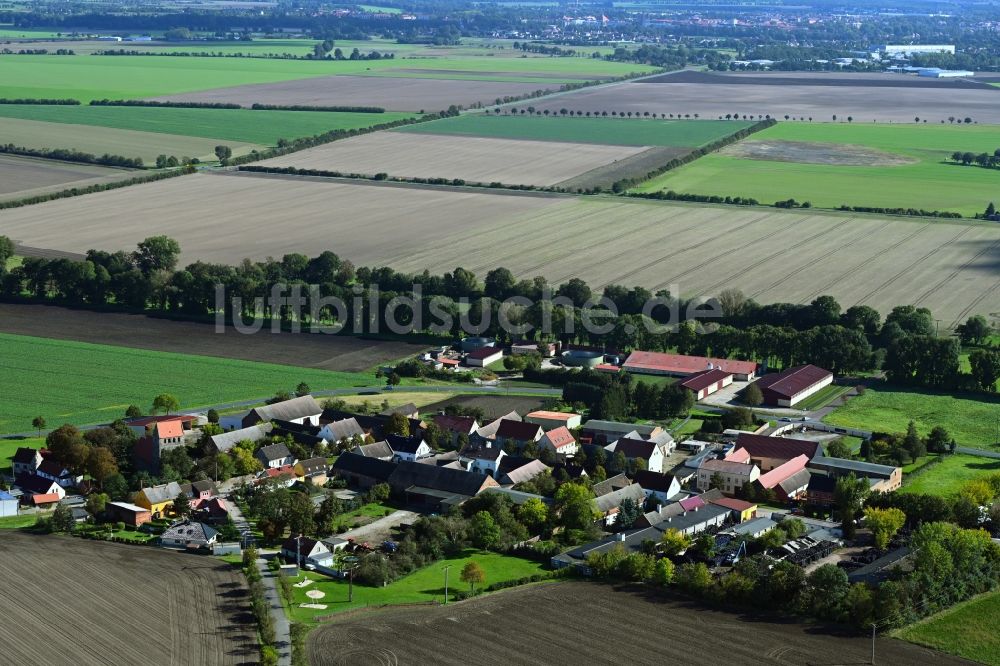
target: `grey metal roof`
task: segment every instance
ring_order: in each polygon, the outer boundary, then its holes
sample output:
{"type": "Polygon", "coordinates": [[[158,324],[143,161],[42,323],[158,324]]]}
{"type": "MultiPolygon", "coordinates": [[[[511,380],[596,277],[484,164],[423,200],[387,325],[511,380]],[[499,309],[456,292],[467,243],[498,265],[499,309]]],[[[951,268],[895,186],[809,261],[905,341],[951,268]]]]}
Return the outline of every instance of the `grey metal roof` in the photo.
{"type": "Polygon", "coordinates": [[[641,486],[637,484],[631,484],[610,493],[601,496],[594,499],[593,502],[597,509],[602,513],[606,513],[612,509],[619,507],[624,499],[631,499],[641,507],[645,499],[645,494],[641,486]]]}
{"type": "Polygon", "coordinates": [[[173,501],[182,491],[181,486],[176,482],[170,482],[170,483],[154,486],[142,489],[143,494],[149,500],[151,504],[156,504],[173,501]]]}
{"type": "Polygon", "coordinates": [[[859,461],[819,456],[808,463],[809,466],[828,470],[839,469],[847,471],[853,471],[865,476],[877,476],[883,478],[889,478],[895,470],[895,467],[891,466],[859,461]]]}
{"type": "Polygon", "coordinates": [[[318,416],[324,411],[311,395],[307,395],[252,409],[264,421],[270,421],[276,419],[289,421],[307,417],[318,416]]]}
{"type": "Polygon", "coordinates": [[[270,433],[273,427],[271,423],[263,423],[257,425],[228,432],[212,436],[211,441],[217,451],[222,452],[228,451],[239,442],[246,440],[253,442],[261,441],[270,433]]]}

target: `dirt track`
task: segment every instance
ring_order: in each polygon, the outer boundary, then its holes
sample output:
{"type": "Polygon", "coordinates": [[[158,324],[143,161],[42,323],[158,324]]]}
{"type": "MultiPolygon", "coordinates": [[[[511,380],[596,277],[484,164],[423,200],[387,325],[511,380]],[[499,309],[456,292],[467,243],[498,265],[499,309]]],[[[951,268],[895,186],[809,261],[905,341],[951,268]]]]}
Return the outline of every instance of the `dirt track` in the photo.
{"type": "Polygon", "coordinates": [[[225,666],[260,662],[245,583],[237,569],[211,557],[181,554],[152,547],[105,543],[59,536],[38,536],[5,530],[0,537],[0,579],[2,583],[3,619],[0,623],[1,663],[55,666],[105,666],[111,664],[155,664],[159,666],[225,666]]]}
{"type": "Polygon", "coordinates": [[[0,332],[181,353],[247,360],[339,371],[364,371],[380,363],[394,360],[422,351],[424,347],[401,342],[374,341],[351,337],[283,333],[272,335],[265,332],[254,335],[243,335],[231,330],[221,334],[214,333],[214,325],[191,322],[181,322],[130,314],[94,312],[41,305],[17,305],[0,303],[0,332]]]}
{"type": "MultiPolygon", "coordinates": [[[[869,663],[871,644],[868,638],[835,636],[805,626],[707,610],[659,596],[650,591],[618,591],[600,584],[575,582],[522,588],[444,607],[393,610],[359,616],[322,627],[311,634],[307,644],[313,666],[423,664],[466,666],[477,664],[542,664],[553,665],[612,664],[757,665],[828,665],[869,663]]],[[[971,663],[892,639],[878,639],[877,664],[950,666],[971,663]]]]}

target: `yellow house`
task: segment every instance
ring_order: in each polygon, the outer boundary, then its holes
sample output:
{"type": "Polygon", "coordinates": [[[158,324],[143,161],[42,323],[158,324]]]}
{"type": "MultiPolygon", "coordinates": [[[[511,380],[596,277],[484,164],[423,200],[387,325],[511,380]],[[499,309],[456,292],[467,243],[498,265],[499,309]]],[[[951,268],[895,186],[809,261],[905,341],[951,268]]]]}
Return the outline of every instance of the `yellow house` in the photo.
{"type": "Polygon", "coordinates": [[[156,486],[143,488],[134,495],[133,503],[149,510],[154,518],[163,517],[172,508],[174,499],[182,492],[180,486],[176,481],[156,486]]]}
{"type": "Polygon", "coordinates": [[[299,480],[304,482],[307,478],[310,479],[313,485],[320,486],[324,485],[328,479],[327,472],[329,466],[326,458],[320,457],[297,461],[294,466],[294,471],[299,480]]]}
{"type": "Polygon", "coordinates": [[[758,510],[758,505],[735,498],[722,497],[722,498],[710,500],[710,503],[729,509],[734,517],[738,517],[738,522],[742,523],[751,520],[755,518],[758,510]]]}

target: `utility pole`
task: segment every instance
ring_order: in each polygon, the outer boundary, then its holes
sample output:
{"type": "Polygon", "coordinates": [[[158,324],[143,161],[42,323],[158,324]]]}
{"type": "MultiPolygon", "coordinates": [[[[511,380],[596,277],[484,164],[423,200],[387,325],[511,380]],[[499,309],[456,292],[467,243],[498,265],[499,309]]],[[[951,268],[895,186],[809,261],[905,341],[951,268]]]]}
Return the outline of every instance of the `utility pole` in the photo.
{"type": "Polygon", "coordinates": [[[448,593],[449,571],[453,565],[448,565],[442,568],[445,574],[445,586],[444,601],[444,605],[447,605],[448,601],[448,593]]]}
{"type": "Polygon", "coordinates": [[[296,563],[297,569],[301,566],[300,545],[301,533],[296,538],[296,563]]]}
{"type": "Polygon", "coordinates": [[[875,662],[875,650],[876,630],[877,624],[872,622],[872,648],[870,665],[874,666],[875,662]]]}
{"type": "Polygon", "coordinates": [[[349,603],[353,602],[353,579],[354,567],[349,568],[349,603]]]}

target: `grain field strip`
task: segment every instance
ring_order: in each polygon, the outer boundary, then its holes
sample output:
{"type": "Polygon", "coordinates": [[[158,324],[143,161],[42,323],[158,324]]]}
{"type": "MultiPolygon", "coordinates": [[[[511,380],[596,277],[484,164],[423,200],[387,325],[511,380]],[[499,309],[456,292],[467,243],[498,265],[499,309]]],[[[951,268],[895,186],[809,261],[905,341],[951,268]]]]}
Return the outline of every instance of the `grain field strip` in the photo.
{"type": "MultiPolygon", "coordinates": [[[[702,287],[694,294],[695,298],[707,292],[709,293],[764,264],[790,251],[797,249],[850,223],[852,219],[848,218],[836,224],[825,228],[789,246],[782,246],[779,250],[756,261],[747,266],[742,267],[734,273],[706,287],[702,287]]],[[[803,222],[809,218],[805,218],[799,222],[803,222]]]]}
{"type": "Polygon", "coordinates": [[[981,250],[940,281],[917,298],[912,304],[919,307],[927,298],[935,293],[956,277],[978,259],[1000,245],[1000,239],[992,243],[981,250]]]}
{"type": "Polygon", "coordinates": [[[804,297],[803,302],[810,302],[815,298],[823,293],[831,287],[837,285],[845,279],[853,275],[858,268],[867,264],[897,249],[917,236],[928,231],[931,227],[928,225],[920,225],[916,230],[901,241],[888,246],[875,254],[869,257],[864,258],[840,274],[833,281],[827,282],[823,285],[804,297]]]}
{"type": "Polygon", "coordinates": [[[856,301],[856,304],[862,304],[876,294],[897,281],[897,280],[917,267],[923,265],[926,260],[944,248],[950,245],[971,231],[974,227],[967,227],[963,229],[943,245],[939,245],[926,253],[916,260],[911,263],[905,268],[891,277],[856,301]]]}
{"type": "MultiPolygon", "coordinates": [[[[735,250],[735,248],[730,248],[725,251],[712,256],[705,260],[696,264],[656,285],[652,289],[654,293],[658,290],[668,286],[676,281],[713,263],[718,261],[719,256],[735,250]]],[[[792,215],[787,218],[793,220],[788,224],[778,228],[762,236],[759,236],[749,243],[739,245],[740,249],[745,249],[745,248],[767,240],[805,221],[808,217],[797,219],[792,219],[792,215]]],[[[720,236],[712,239],[714,241],[726,234],[721,234],[720,236]]],[[[744,228],[750,225],[744,225],[737,230],[744,228]]],[[[769,214],[766,218],[772,218],[769,214]]]]}
{"type": "MultiPolygon", "coordinates": [[[[764,288],[759,288],[747,295],[751,298],[755,298],[768,291],[785,283],[790,279],[808,269],[812,268],[821,262],[842,251],[880,232],[891,224],[891,221],[887,221],[882,225],[868,230],[860,236],[843,245],[838,246],[816,258],[808,258],[806,262],[798,268],[786,273],[776,280],[764,288]]],[[[857,218],[851,218],[852,222],[857,218]]]]}
{"type": "MultiPolygon", "coordinates": [[[[772,217],[774,213],[763,213],[758,217],[736,227],[726,229],[714,236],[700,239],[696,242],[663,255],[632,270],[596,286],[601,289],[608,284],[623,284],[625,280],[661,262],[715,241],[730,234],[734,234],[760,222],[767,220],[772,217]]],[[[665,285],[662,284],[650,289],[654,292],[665,285]]]]}
{"type": "Polygon", "coordinates": [[[969,315],[974,313],[976,308],[989,296],[1000,289],[1000,278],[988,289],[984,291],[956,316],[949,328],[953,329],[965,320],[969,315]]]}

